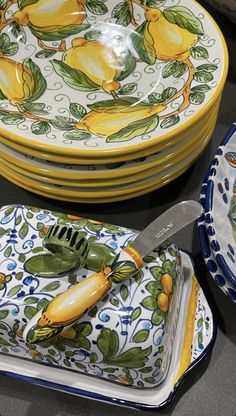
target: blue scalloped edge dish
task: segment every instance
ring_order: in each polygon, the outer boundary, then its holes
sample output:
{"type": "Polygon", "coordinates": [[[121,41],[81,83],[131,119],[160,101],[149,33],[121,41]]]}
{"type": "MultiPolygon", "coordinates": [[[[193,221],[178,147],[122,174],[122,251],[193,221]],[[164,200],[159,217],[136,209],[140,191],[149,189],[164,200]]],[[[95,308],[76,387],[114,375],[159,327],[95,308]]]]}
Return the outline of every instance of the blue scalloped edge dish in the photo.
{"type": "MultiPolygon", "coordinates": [[[[202,231],[200,234],[200,239],[204,253],[204,245],[209,244],[209,254],[211,265],[209,272],[216,276],[218,267],[222,275],[220,280],[221,284],[219,285],[223,290],[229,296],[231,300],[236,301],[236,276],[232,268],[230,268],[228,261],[222,253],[220,244],[216,237],[217,233],[213,211],[214,201],[216,190],[214,181],[217,177],[217,169],[224,154],[224,150],[230,143],[236,132],[236,122],[230,128],[219,146],[215,155],[205,175],[203,182],[200,200],[205,212],[205,231],[203,232],[202,223],[201,226],[202,231]],[[204,233],[208,235],[207,240],[204,236],[204,233]],[[223,279],[225,280],[225,284],[223,284],[223,279]]],[[[223,192],[223,197],[225,198],[224,203],[229,203],[229,200],[232,196],[232,191],[230,188],[223,192]]],[[[210,260],[205,257],[206,263],[210,260]]],[[[232,241],[233,247],[236,244],[232,241]]],[[[235,263],[235,259],[231,260],[235,263]]]]}
{"type": "MultiPolygon", "coordinates": [[[[209,305],[201,288],[198,283],[198,295],[197,310],[194,316],[195,327],[193,340],[197,341],[199,351],[196,351],[196,357],[192,356],[191,362],[183,372],[179,372],[181,359],[184,355],[184,342],[179,340],[185,337],[175,337],[174,353],[166,380],[161,386],[151,389],[144,389],[143,393],[146,402],[140,401],[140,390],[119,386],[107,381],[101,380],[83,375],[76,375],[77,379],[79,378],[78,386],[73,385],[73,373],[67,370],[62,370],[46,367],[37,363],[31,362],[27,362],[23,359],[5,356],[0,356],[0,374],[12,377],[21,380],[27,381],[33,384],[46,387],[86,398],[140,410],[153,410],[162,409],[169,405],[176,395],[180,387],[190,373],[208,354],[212,349],[214,345],[217,331],[216,324],[209,305]],[[199,311],[203,313],[210,329],[209,339],[205,346],[200,341],[197,322],[199,311]],[[56,379],[59,376],[63,382],[57,382],[56,379]],[[146,399],[148,395],[153,401],[148,402],[149,398],[146,399]],[[178,362],[178,372],[176,364],[178,362]],[[199,298],[200,295],[202,303],[199,298]],[[163,397],[161,400],[161,393],[163,397]]],[[[195,277],[195,271],[194,262],[191,254],[184,250],[181,250],[183,257],[183,263],[190,276],[186,282],[181,304],[180,316],[178,326],[183,329],[183,322],[187,330],[187,311],[190,301],[190,295],[193,289],[193,280],[198,281],[195,277]],[[186,303],[186,296],[189,301],[186,303]]],[[[208,331],[207,326],[204,327],[205,335],[208,331]]]]}

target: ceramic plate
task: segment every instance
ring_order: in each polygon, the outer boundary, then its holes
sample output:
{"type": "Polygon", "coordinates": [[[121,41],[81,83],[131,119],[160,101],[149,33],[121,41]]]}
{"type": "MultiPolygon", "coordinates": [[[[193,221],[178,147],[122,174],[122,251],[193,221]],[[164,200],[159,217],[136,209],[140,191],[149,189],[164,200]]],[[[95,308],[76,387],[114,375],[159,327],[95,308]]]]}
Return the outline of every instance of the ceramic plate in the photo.
{"type": "Polygon", "coordinates": [[[0,87],[1,97],[1,135],[18,143],[60,154],[102,157],[121,154],[131,154],[138,150],[147,148],[190,129],[193,122],[199,120],[222,93],[228,69],[228,60],[226,44],[218,27],[212,18],[195,0],[169,0],[151,1],[132,0],[129,4],[111,0],[90,1],[64,0],[30,0],[18,3],[14,0],[5,7],[1,32],[0,87]]]}
{"type": "Polygon", "coordinates": [[[20,175],[5,165],[1,167],[3,176],[9,177],[9,179],[12,177],[26,185],[40,190],[52,195],[67,197],[90,198],[95,199],[99,198],[116,197],[134,192],[142,191],[143,189],[147,189],[152,186],[164,185],[165,181],[174,176],[174,175],[178,176],[178,172],[181,172],[187,169],[196,159],[204,149],[211,138],[211,134],[204,139],[202,144],[200,145],[183,160],[178,163],[163,170],[157,174],[145,179],[128,184],[108,187],[91,187],[83,188],[68,186],[58,186],[40,181],[40,178],[33,180],[32,178],[28,178],[26,174],[22,174],[20,175]]]}
{"type": "MultiPolygon", "coordinates": [[[[170,152],[158,160],[158,154],[140,163],[142,169],[137,173],[122,177],[114,178],[109,176],[109,171],[107,167],[107,178],[101,179],[100,180],[96,178],[96,171],[92,171],[95,175],[88,174],[86,178],[84,172],[84,179],[78,178],[73,180],[65,176],[64,179],[52,176],[56,170],[48,171],[49,165],[45,165],[47,169],[43,169],[43,164],[37,161],[33,165],[26,164],[26,168],[24,162],[24,161],[28,159],[23,156],[21,157],[17,154],[10,151],[5,146],[0,145],[1,152],[0,163],[19,174],[22,174],[34,180],[39,180],[45,183],[62,186],[78,187],[82,187],[86,188],[95,187],[99,190],[99,187],[108,187],[133,183],[139,180],[145,179],[176,165],[201,146],[206,137],[210,137],[215,127],[215,121],[213,127],[207,125],[207,128],[205,132],[201,132],[195,140],[191,142],[190,146],[182,147],[174,153],[170,152]],[[33,172],[27,169],[29,166],[33,168],[33,172]],[[7,150],[8,154],[5,154],[2,149],[7,150]],[[149,164],[154,167],[149,168],[149,164]],[[11,161],[8,158],[9,153],[11,161]],[[15,156],[12,158],[12,154],[15,156]]],[[[68,169],[64,168],[64,170],[67,174],[68,169]]],[[[113,175],[113,169],[110,169],[110,170],[113,175]]],[[[139,165],[138,160],[135,164],[139,165]]],[[[62,168],[60,174],[63,170],[62,168]]]]}
{"type": "Polygon", "coordinates": [[[235,186],[236,172],[235,168],[236,152],[236,124],[233,124],[216,153],[216,155],[212,163],[207,184],[205,211],[211,221],[206,225],[212,252],[219,266],[223,270],[224,274],[236,290],[236,274],[235,270],[236,260],[236,236],[235,232],[236,228],[235,201],[235,186]]]}

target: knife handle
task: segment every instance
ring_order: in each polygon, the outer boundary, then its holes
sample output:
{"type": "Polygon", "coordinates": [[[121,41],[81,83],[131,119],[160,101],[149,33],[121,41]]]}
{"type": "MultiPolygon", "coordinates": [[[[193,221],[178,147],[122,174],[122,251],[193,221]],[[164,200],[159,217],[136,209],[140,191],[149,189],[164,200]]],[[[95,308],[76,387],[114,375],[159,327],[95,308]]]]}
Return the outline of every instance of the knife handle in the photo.
{"type": "Polygon", "coordinates": [[[97,272],[90,275],[85,279],[58,295],[33,317],[26,326],[23,332],[23,337],[26,342],[34,343],[48,339],[62,332],[63,328],[68,328],[72,325],[100,301],[101,301],[114,285],[122,282],[128,278],[133,277],[144,264],[143,260],[139,253],[132,247],[127,247],[122,250],[111,266],[105,266],[101,272],[97,272]]]}

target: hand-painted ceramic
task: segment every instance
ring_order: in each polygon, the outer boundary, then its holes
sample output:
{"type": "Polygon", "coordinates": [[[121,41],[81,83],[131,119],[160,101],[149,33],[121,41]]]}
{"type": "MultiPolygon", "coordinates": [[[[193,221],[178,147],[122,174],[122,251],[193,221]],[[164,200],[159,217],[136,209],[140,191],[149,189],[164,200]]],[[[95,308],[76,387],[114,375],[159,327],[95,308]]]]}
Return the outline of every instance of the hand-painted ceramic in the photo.
{"type": "Polygon", "coordinates": [[[149,186],[162,184],[167,179],[187,168],[191,164],[197,159],[211,138],[211,134],[209,134],[199,146],[185,158],[178,163],[164,169],[160,172],[145,179],[124,185],[111,186],[105,187],[91,187],[83,188],[68,186],[62,186],[54,185],[40,181],[40,178],[34,180],[25,174],[20,175],[5,165],[2,165],[2,174],[10,179],[15,177],[19,182],[19,180],[31,187],[35,187],[52,195],[60,195],[66,197],[78,197],[95,199],[100,198],[114,197],[140,191],[143,189],[148,189],[149,186]]]}
{"type": "Polygon", "coordinates": [[[217,285],[231,300],[236,302],[236,289],[221,269],[217,263],[214,254],[208,235],[207,224],[211,223],[211,216],[205,215],[206,195],[207,191],[208,183],[209,172],[211,171],[211,166],[206,173],[202,186],[201,190],[200,201],[203,207],[204,211],[202,216],[198,222],[198,227],[201,245],[202,251],[203,256],[207,267],[209,272],[217,285]]]}
{"type": "Polygon", "coordinates": [[[207,229],[212,251],[217,262],[227,278],[236,289],[236,273],[235,269],[236,259],[236,241],[235,230],[236,226],[235,219],[235,186],[236,172],[235,167],[236,145],[236,124],[233,124],[217,151],[214,159],[211,165],[207,186],[205,209],[206,214],[209,218],[209,222],[207,225],[207,229]]]}
{"type": "Polygon", "coordinates": [[[1,135],[17,143],[65,155],[107,157],[123,154],[132,154],[190,129],[193,122],[199,120],[222,93],[228,69],[228,59],[225,41],[217,25],[208,13],[194,0],[170,0],[144,3],[140,0],[132,0],[129,4],[111,0],[105,1],[65,0],[30,0],[19,2],[12,0],[4,10],[0,37],[2,46],[0,61],[1,135]]]}
{"type": "Polygon", "coordinates": [[[215,8],[223,14],[227,16],[232,22],[236,23],[236,4],[235,0],[206,0],[209,4],[215,8]]]}
{"type": "Polygon", "coordinates": [[[60,278],[48,279],[40,277],[26,265],[29,259],[37,258],[44,253],[42,243],[45,233],[51,224],[66,224],[81,232],[101,246],[100,257],[104,246],[118,252],[139,233],[122,227],[40,209],[18,205],[3,207],[0,212],[1,236],[1,292],[0,311],[1,327],[0,350],[4,355],[0,361],[0,368],[4,372],[4,356],[8,355],[9,361],[8,371],[11,372],[11,362],[19,363],[14,372],[24,376],[37,374],[38,381],[59,388],[79,394],[79,384],[83,383],[82,390],[86,391],[86,386],[92,384],[88,391],[93,395],[100,384],[106,386],[107,392],[113,389],[106,380],[116,382],[116,393],[121,401],[123,395],[133,401],[133,390],[126,390],[125,386],[138,386],[140,391],[139,398],[141,407],[147,405],[155,390],[158,395],[151,404],[158,406],[163,400],[157,402],[160,391],[168,397],[185,372],[200,360],[212,346],[214,335],[214,325],[210,309],[195,277],[189,257],[185,253],[180,254],[173,244],[167,243],[145,259],[146,265],[134,279],[129,279],[125,284],[121,284],[102,302],[66,333],[59,334],[52,340],[46,340],[36,345],[22,342],[22,332],[27,322],[56,295],[85,277],[90,271],[86,269],[60,278]],[[162,386],[154,390],[157,381],[163,377],[163,368],[170,369],[162,386]],[[174,290],[174,295],[169,312],[168,328],[166,324],[167,314],[171,294],[174,290]],[[146,388],[142,394],[143,387],[150,387],[151,395],[146,388]],[[89,374],[96,377],[85,380],[89,374]],[[66,374],[70,374],[68,383],[66,374]],[[183,273],[181,258],[183,262],[183,273]]]}
{"type": "MultiPolygon", "coordinates": [[[[25,168],[24,160],[29,160],[23,155],[19,157],[19,154],[0,144],[1,153],[0,162],[3,168],[8,167],[16,173],[24,175],[31,179],[54,185],[76,187],[82,187],[86,188],[95,187],[99,190],[99,187],[107,187],[128,184],[147,178],[165,170],[170,167],[175,166],[181,161],[187,157],[202,145],[203,140],[212,135],[216,123],[215,119],[213,124],[208,125],[204,132],[201,132],[195,140],[191,142],[189,146],[180,147],[180,149],[173,154],[169,152],[159,160],[157,155],[147,158],[147,160],[141,161],[140,166],[137,160],[136,164],[143,169],[138,173],[136,173],[126,176],[113,179],[108,176],[108,167],[107,170],[107,179],[96,179],[96,171],[93,171],[94,175],[88,174],[86,179],[77,178],[77,180],[65,177],[64,179],[52,176],[55,170],[50,171],[46,165],[47,170],[42,167],[46,166],[42,162],[37,161],[31,165],[27,163],[25,168]],[[6,150],[8,154],[5,154],[2,149],[6,150]],[[149,168],[149,164],[154,167],[149,168]],[[7,157],[10,153],[10,159],[7,157]],[[26,169],[30,166],[30,170],[26,169]],[[46,176],[48,172],[50,176],[46,176]],[[39,166],[39,171],[37,170],[39,166]]],[[[65,174],[69,170],[64,168],[65,174]]],[[[60,173],[64,172],[62,168],[60,173]]],[[[85,171],[83,176],[85,177],[85,171]]]]}

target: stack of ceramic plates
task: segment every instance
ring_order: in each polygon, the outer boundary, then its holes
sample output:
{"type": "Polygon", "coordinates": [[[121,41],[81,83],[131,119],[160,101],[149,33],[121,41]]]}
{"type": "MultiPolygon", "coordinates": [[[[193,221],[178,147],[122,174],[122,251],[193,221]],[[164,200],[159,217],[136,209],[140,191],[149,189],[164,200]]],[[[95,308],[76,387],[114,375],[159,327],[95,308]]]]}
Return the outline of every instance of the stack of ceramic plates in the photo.
{"type": "Polygon", "coordinates": [[[204,210],[204,214],[199,222],[199,229],[202,248],[206,264],[217,285],[236,303],[236,270],[235,266],[236,262],[236,188],[235,184],[236,172],[236,123],[230,129],[216,153],[216,155],[212,162],[206,175],[202,187],[201,200],[204,210]]]}
{"type": "Polygon", "coordinates": [[[160,187],[175,179],[191,166],[204,149],[210,139],[214,129],[228,68],[228,56],[224,38],[211,16],[194,0],[138,1],[121,2],[112,0],[84,1],[64,1],[44,0],[29,0],[18,6],[10,2],[3,12],[5,21],[0,37],[0,115],[1,169],[2,175],[23,188],[48,197],[71,201],[96,203],[128,199],[144,194],[160,187]]]}

